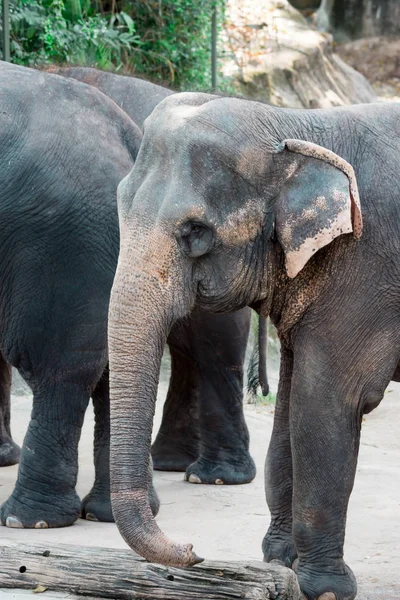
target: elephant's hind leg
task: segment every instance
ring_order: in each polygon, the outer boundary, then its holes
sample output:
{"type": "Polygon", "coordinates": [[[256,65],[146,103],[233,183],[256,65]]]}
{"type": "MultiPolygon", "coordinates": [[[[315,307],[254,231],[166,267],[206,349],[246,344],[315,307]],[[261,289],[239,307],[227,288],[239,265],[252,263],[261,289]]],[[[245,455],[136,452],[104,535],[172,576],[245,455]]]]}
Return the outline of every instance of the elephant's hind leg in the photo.
{"type": "Polygon", "coordinates": [[[20,455],[20,447],[12,440],[10,426],[10,407],[11,385],[12,378],[11,371],[11,366],[6,362],[0,353],[0,467],[10,466],[18,463],[20,455]]]}
{"type": "Polygon", "coordinates": [[[109,460],[110,440],[110,409],[109,386],[109,372],[107,367],[92,394],[95,421],[94,430],[94,452],[95,482],[91,490],[83,499],[81,505],[81,517],[93,521],[114,522],[111,506],[110,491],[109,460]]]}
{"type": "MultiPolygon", "coordinates": [[[[109,461],[110,447],[110,405],[109,382],[109,370],[107,366],[101,378],[97,384],[92,394],[95,419],[94,436],[94,453],[95,481],[93,486],[89,493],[83,498],[81,505],[81,517],[88,520],[106,522],[114,522],[114,519],[111,506],[110,489],[110,465],[109,461]]],[[[159,499],[152,485],[150,493],[150,503],[154,515],[157,514],[159,507],[159,499]]]]}
{"type": "Polygon", "coordinates": [[[169,342],[171,361],[171,377],[167,396],[164,406],[162,423],[156,438],[152,446],[152,455],[155,470],[184,472],[190,464],[198,458],[200,451],[199,420],[199,374],[197,365],[191,357],[181,349],[177,348],[174,344],[174,336],[172,335],[169,342]]]}
{"type": "Polygon", "coordinates": [[[249,436],[243,413],[243,365],[250,324],[250,309],[244,309],[231,315],[216,315],[195,310],[186,320],[175,325],[168,339],[171,355],[171,380],[160,429],[152,448],[154,468],[159,470],[186,471],[185,479],[193,483],[218,484],[240,484],[252,481],[256,473],[255,464],[249,453],[249,436]]]}
{"type": "Polygon", "coordinates": [[[199,422],[200,442],[200,457],[187,468],[185,478],[192,483],[217,484],[242,484],[251,482],[256,474],[256,468],[249,451],[249,434],[243,411],[243,366],[250,324],[251,309],[243,309],[233,314],[215,315],[208,313],[194,312],[191,317],[191,334],[195,348],[195,354],[200,374],[200,418],[199,422]]]}

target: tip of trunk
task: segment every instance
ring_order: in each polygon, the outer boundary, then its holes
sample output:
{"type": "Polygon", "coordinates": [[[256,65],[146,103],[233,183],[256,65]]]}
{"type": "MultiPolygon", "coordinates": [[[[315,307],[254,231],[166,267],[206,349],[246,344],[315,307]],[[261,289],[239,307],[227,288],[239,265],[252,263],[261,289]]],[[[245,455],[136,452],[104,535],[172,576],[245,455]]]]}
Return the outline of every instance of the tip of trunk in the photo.
{"type": "MultiPolygon", "coordinates": [[[[204,558],[199,557],[193,551],[193,545],[191,544],[180,545],[169,542],[171,550],[166,558],[166,560],[161,563],[169,566],[182,567],[190,567],[200,563],[204,561],[204,558]]],[[[154,559],[152,562],[160,562],[154,559]]]]}
{"type": "Polygon", "coordinates": [[[159,537],[146,541],[141,548],[139,554],[149,562],[160,564],[167,566],[185,568],[193,566],[204,561],[204,559],[196,555],[193,551],[193,544],[188,544],[180,545],[171,541],[160,532],[159,537]]]}
{"type": "Polygon", "coordinates": [[[143,498],[142,502],[137,498],[128,497],[124,494],[112,494],[112,506],[116,523],[123,538],[132,549],[147,561],[173,567],[191,567],[204,561],[204,559],[196,555],[193,551],[193,544],[180,545],[173,542],[166,537],[159,528],[152,514],[147,497],[143,498]]]}

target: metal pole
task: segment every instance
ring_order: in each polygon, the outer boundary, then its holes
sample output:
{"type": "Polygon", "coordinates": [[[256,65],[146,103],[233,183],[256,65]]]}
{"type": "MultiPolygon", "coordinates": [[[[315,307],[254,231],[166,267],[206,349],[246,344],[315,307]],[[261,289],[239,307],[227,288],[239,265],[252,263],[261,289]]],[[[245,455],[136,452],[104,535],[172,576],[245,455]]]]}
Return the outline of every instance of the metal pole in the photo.
{"type": "Polygon", "coordinates": [[[212,83],[212,90],[216,92],[217,84],[217,8],[215,3],[212,12],[212,32],[211,49],[212,83]]]}
{"type": "Polygon", "coordinates": [[[2,37],[3,59],[5,61],[10,62],[10,40],[9,17],[9,0],[2,0],[2,37]]]}

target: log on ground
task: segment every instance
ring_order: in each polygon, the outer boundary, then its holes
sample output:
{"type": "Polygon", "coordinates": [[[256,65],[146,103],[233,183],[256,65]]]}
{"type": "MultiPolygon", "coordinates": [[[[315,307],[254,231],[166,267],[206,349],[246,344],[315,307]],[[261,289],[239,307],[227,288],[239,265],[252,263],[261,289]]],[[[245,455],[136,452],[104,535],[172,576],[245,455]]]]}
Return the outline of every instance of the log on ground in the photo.
{"type": "Polygon", "coordinates": [[[10,540],[2,540],[0,550],[0,588],[18,588],[43,590],[67,592],[79,595],[118,599],[162,600],[299,600],[301,596],[297,580],[293,571],[284,567],[260,562],[227,562],[207,561],[195,567],[186,569],[171,568],[149,563],[128,550],[66,545],[17,543],[10,540]]]}

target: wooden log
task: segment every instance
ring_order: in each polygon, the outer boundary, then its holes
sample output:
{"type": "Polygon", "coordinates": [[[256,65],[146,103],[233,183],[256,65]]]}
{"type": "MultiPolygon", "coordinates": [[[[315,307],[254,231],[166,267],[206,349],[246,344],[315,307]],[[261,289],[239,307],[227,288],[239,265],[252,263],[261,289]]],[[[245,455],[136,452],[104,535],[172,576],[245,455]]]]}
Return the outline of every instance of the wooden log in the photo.
{"type": "Polygon", "coordinates": [[[33,544],[17,543],[10,540],[2,540],[0,550],[0,588],[22,588],[34,590],[40,585],[50,591],[60,591],[82,595],[116,599],[143,600],[300,600],[299,586],[294,572],[284,567],[260,562],[220,562],[208,561],[192,568],[182,569],[167,567],[149,563],[128,550],[76,546],[47,543],[33,544]]]}

